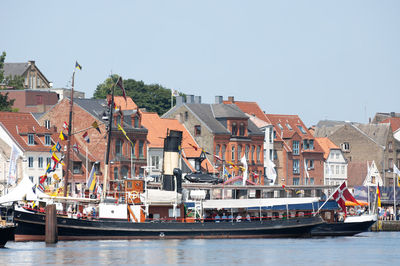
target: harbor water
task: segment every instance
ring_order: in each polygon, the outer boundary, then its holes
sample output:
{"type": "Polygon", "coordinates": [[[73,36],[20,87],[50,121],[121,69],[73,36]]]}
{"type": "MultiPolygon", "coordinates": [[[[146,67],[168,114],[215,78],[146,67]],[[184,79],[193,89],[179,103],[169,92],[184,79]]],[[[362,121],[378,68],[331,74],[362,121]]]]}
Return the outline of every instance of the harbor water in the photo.
{"type": "Polygon", "coordinates": [[[5,249],[0,249],[0,265],[41,265],[45,264],[92,265],[163,264],[220,265],[240,265],[247,264],[270,265],[397,265],[400,260],[400,232],[367,232],[351,237],[304,238],[298,239],[293,238],[275,239],[223,239],[203,240],[199,239],[187,240],[133,240],[99,241],[63,241],[48,246],[43,242],[8,242],[5,249]]]}

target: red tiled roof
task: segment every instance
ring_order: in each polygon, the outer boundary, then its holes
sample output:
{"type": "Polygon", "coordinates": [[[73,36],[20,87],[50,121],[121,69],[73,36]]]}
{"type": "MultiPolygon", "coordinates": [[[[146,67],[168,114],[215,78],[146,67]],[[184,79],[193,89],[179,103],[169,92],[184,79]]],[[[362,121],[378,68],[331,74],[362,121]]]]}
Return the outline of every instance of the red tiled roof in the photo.
{"type": "Polygon", "coordinates": [[[392,118],[388,118],[380,122],[381,123],[390,123],[392,131],[394,132],[400,128],[400,118],[398,117],[390,117],[392,118]]]}
{"type": "MultiPolygon", "coordinates": [[[[122,111],[127,110],[135,110],[138,108],[134,101],[130,98],[132,97],[126,97],[126,102],[125,99],[123,96],[114,96],[114,102],[116,107],[120,107],[120,108],[122,111]]],[[[110,95],[109,96],[108,94],[107,99],[109,99],[110,95]]]]}
{"type": "Polygon", "coordinates": [[[330,150],[333,149],[339,149],[339,147],[332,142],[329,138],[325,137],[321,137],[319,138],[315,138],[315,140],[316,140],[323,151],[324,153],[324,159],[326,160],[329,156],[330,150]]]}
{"type": "MultiPolygon", "coordinates": [[[[163,148],[164,144],[164,140],[166,136],[168,130],[175,130],[182,131],[182,148],[183,152],[186,157],[199,157],[201,153],[200,149],[195,150],[192,146],[199,147],[197,143],[186,129],[178,120],[174,119],[160,118],[157,113],[143,112],[142,115],[142,125],[149,130],[148,131],[147,139],[149,143],[148,146],[155,148],[163,148]]],[[[202,166],[205,169],[209,169],[210,172],[214,168],[208,159],[203,161],[202,166]]]]}
{"type": "Polygon", "coordinates": [[[224,104],[234,104],[238,106],[242,111],[248,114],[253,115],[262,120],[270,124],[272,124],[271,123],[262,110],[256,102],[238,101],[230,102],[232,101],[223,101],[224,104]]]}
{"type": "MultiPolygon", "coordinates": [[[[49,151],[51,146],[46,146],[44,143],[44,135],[47,134],[51,135],[52,132],[43,127],[41,127],[32,115],[31,113],[26,113],[0,112],[0,122],[20,146],[23,150],[28,151],[49,151]],[[27,133],[31,133],[35,134],[35,145],[28,145],[28,140],[27,133]]],[[[54,142],[52,138],[53,144],[54,142]]]]}

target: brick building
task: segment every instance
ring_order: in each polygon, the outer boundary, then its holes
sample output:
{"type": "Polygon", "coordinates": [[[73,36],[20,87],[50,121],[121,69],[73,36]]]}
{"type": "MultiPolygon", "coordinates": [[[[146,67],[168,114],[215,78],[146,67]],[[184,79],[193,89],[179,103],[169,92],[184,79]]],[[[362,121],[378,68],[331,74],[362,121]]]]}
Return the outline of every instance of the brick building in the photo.
{"type": "Polygon", "coordinates": [[[12,108],[17,108],[19,112],[23,112],[42,113],[46,112],[59,101],[59,95],[55,92],[50,90],[36,89],[34,90],[30,89],[25,90],[1,90],[0,93],[4,95],[8,92],[8,96],[9,100],[14,99],[14,103],[12,108]]]}
{"type": "MultiPolygon", "coordinates": [[[[107,111],[108,105],[106,100],[100,99],[74,99],[72,128],[73,136],[71,140],[71,148],[75,143],[79,149],[79,154],[75,152],[71,152],[70,178],[69,180],[71,184],[75,184],[76,193],[79,193],[79,189],[85,186],[87,176],[92,167],[95,162],[99,162],[99,166],[96,169],[99,180],[103,180],[104,165],[107,141],[106,134],[106,125],[108,125],[107,111]],[[90,141],[88,144],[82,136],[87,131],[90,141]],[[95,121],[99,126],[100,132],[91,126],[95,121]],[[86,167],[86,160],[89,160],[88,166],[86,167]]],[[[116,181],[137,176],[143,175],[146,164],[146,160],[147,142],[146,144],[147,130],[141,124],[141,113],[131,99],[127,98],[126,104],[122,96],[116,96],[115,101],[116,105],[119,109],[115,111],[113,118],[112,135],[110,149],[109,176],[111,181],[116,181]],[[117,127],[117,123],[121,125],[133,143],[133,147],[117,127]]],[[[58,136],[63,127],[63,123],[69,121],[70,98],[64,98],[49,111],[39,119],[40,123],[53,130],[55,136],[58,136]]],[[[66,141],[60,141],[66,152],[66,141]]]]}
{"type": "Polygon", "coordinates": [[[400,143],[395,139],[389,123],[377,123],[361,124],[357,123],[334,121],[332,124],[327,121],[318,122],[314,135],[317,137],[328,137],[334,143],[341,148],[348,162],[348,177],[349,181],[356,186],[362,185],[367,173],[367,163],[374,161],[383,180],[385,186],[393,186],[393,163],[400,164],[400,143]]]}
{"type": "MultiPolygon", "coordinates": [[[[215,155],[219,157],[225,162],[231,162],[237,165],[243,165],[239,162],[244,155],[248,162],[249,175],[251,179],[257,177],[256,183],[263,184],[264,169],[263,160],[263,149],[264,133],[260,131],[254,123],[250,121],[249,117],[234,104],[224,104],[221,96],[217,96],[215,104],[202,104],[200,96],[187,95],[186,104],[183,97],[177,96],[177,104],[162,117],[168,118],[174,118],[183,124],[194,138],[201,148],[210,153],[207,158],[215,164],[218,169],[222,171],[223,163],[215,158],[215,155]]],[[[234,175],[241,175],[239,168],[233,168],[229,170],[234,175]]]]}

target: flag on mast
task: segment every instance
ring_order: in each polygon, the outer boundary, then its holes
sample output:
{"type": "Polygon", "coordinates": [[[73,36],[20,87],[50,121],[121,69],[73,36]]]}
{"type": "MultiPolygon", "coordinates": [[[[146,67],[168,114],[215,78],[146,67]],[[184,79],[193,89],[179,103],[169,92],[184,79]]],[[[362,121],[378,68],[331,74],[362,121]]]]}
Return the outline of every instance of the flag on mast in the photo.
{"type": "Polygon", "coordinates": [[[381,196],[379,184],[378,183],[376,192],[377,196],[377,206],[380,207],[381,207],[381,196]]]}
{"type": "Polygon", "coordinates": [[[88,135],[88,132],[85,132],[82,137],[83,137],[86,142],[89,143],[90,143],[90,139],[88,135]]]}
{"type": "Polygon", "coordinates": [[[243,174],[243,186],[247,185],[246,184],[246,182],[248,178],[248,172],[247,174],[248,168],[247,161],[245,156],[244,155],[241,159],[241,163],[242,163],[244,167],[243,174]]]}
{"type": "Polygon", "coordinates": [[[116,125],[118,126],[118,130],[122,131],[122,132],[126,139],[130,142],[133,147],[135,145],[133,143],[127,135],[125,131],[121,126],[120,124],[116,125]]]}
{"type": "Polygon", "coordinates": [[[82,66],[76,61],[76,66],[75,67],[80,70],[82,70],[82,66]]]}
{"type": "Polygon", "coordinates": [[[397,186],[399,186],[400,188],[400,171],[394,163],[393,166],[393,171],[396,176],[396,180],[397,186]]]}
{"type": "Polygon", "coordinates": [[[95,128],[101,135],[101,131],[98,125],[97,121],[95,121],[92,123],[92,127],[95,128]]]}
{"type": "Polygon", "coordinates": [[[94,190],[96,183],[96,179],[95,166],[93,165],[87,182],[87,186],[90,192],[93,193],[94,191],[94,190]]]}
{"type": "Polygon", "coordinates": [[[126,102],[127,99],[126,98],[126,93],[123,85],[123,81],[121,76],[120,76],[117,82],[117,87],[118,85],[121,89],[123,94],[123,96],[126,102]]]}
{"type": "Polygon", "coordinates": [[[337,190],[333,193],[333,197],[342,209],[345,214],[345,216],[347,215],[345,203],[347,199],[347,201],[351,201],[359,205],[360,205],[358,202],[352,195],[347,188],[346,181],[344,181],[337,190]]]}

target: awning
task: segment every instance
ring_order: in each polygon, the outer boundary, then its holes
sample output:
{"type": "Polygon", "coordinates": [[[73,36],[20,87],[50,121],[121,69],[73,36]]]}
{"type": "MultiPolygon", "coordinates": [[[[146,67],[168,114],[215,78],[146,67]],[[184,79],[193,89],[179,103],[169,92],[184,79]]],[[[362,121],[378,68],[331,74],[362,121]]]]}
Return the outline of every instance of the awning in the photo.
{"type": "Polygon", "coordinates": [[[360,203],[358,204],[357,204],[351,201],[347,201],[345,202],[345,206],[349,207],[360,206],[367,206],[369,205],[368,202],[367,202],[360,200],[356,200],[360,203]]]}

